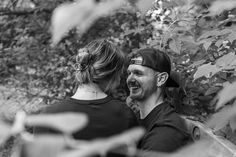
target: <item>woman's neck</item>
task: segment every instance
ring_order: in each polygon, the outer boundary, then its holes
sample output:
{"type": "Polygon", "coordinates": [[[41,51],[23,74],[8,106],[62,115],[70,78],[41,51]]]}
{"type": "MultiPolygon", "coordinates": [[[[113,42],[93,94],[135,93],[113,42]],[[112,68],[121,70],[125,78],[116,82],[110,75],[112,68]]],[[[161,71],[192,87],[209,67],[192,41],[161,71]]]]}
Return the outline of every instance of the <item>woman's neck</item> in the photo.
{"type": "Polygon", "coordinates": [[[97,84],[91,83],[87,84],[84,84],[78,87],[76,92],[72,97],[72,98],[80,100],[92,100],[101,99],[107,97],[107,94],[102,91],[97,84]]]}

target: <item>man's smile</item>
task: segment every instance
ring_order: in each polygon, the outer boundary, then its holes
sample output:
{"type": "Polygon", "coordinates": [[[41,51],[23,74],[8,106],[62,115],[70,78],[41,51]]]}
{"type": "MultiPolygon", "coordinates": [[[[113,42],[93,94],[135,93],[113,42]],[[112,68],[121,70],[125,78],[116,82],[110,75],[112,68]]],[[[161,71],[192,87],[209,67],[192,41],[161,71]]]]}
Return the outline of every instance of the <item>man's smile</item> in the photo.
{"type": "Polygon", "coordinates": [[[136,90],[140,88],[141,87],[139,83],[136,81],[130,81],[129,83],[128,81],[128,86],[130,90],[136,90]]]}

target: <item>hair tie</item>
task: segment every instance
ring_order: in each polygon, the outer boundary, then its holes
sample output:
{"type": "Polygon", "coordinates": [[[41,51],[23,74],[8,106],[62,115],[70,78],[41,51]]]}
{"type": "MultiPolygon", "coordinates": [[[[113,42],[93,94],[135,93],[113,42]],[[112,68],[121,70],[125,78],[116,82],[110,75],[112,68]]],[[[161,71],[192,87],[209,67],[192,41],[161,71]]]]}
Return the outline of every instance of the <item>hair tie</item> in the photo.
{"type": "Polygon", "coordinates": [[[75,64],[75,69],[78,71],[84,71],[89,67],[91,66],[93,62],[92,59],[92,54],[90,53],[89,52],[87,48],[82,48],[84,49],[80,49],[79,52],[79,57],[82,57],[81,61],[79,61],[76,63],[75,64]]]}

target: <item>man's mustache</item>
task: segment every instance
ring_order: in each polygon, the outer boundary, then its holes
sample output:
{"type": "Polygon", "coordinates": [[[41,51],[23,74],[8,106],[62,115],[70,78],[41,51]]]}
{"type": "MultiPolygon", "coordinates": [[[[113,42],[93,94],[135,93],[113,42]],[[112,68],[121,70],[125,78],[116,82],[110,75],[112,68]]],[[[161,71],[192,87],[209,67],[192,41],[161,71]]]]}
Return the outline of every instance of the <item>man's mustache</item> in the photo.
{"type": "Polygon", "coordinates": [[[135,80],[132,80],[127,82],[128,87],[139,87],[140,86],[139,82],[135,80]]]}

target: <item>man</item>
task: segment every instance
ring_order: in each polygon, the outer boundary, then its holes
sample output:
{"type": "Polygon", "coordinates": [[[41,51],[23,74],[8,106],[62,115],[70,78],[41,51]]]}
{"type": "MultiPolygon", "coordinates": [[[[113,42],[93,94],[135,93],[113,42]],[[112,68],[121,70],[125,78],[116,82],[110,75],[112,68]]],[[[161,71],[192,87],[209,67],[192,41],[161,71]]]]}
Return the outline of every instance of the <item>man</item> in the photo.
{"type": "Polygon", "coordinates": [[[140,149],[147,150],[166,152],[171,152],[176,150],[186,143],[189,139],[189,135],[185,126],[185,122],[174,110],[171,106],[166,100],[165,89],[167,87],[178,87],[178,84],[170,77],[171,69],[171,62],[167,54],[163,52],[156,49],[150,48],[144,48],[130,54],[130,61],[129,66],[127,71],[128,73],[127,84],[130,91],[130,98],[135,101],[138,105],[140,110],[140,123],[147,131],[143,138],[140,142],[138,146],[140,149]]]}

